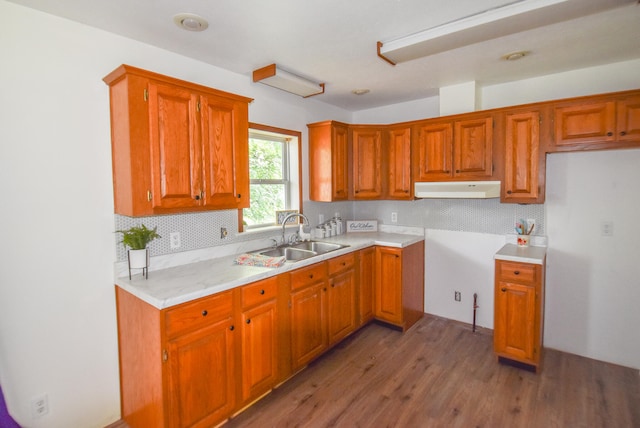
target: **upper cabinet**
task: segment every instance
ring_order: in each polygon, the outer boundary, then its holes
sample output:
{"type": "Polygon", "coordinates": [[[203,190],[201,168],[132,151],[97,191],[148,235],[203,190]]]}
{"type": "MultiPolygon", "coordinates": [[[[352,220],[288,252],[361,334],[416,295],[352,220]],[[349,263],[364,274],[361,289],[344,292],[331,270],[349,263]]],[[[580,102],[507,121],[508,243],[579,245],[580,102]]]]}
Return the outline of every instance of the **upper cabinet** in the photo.
{"type": "Polygon", "coordinates": [[[414,125],[413,167],[414,171],[414,181],[444,181],[454,179],[469,179],[473,180],[490,178],[493,174],[493,114],[484,114],[482,115],[466,115],[462,118],[436,122],[429,120],[414,125]]]}
{"type": "Polygon", "coordinates": [[[116,213],[129,216],[136,216],[249,207],[248,154],[248,104],[251,99],[227,93],[132,67],[123,65],[103,79],[110,87],[114,193],[116,213]]]}
{"type": "Polygon", "coordinates": [[[380,199],[383,193],[382,184],[382,168],[383,132],[381,128],[370,126],[355,126],[350,128],[352,163],[351,175],[352,191],[351,197],[356,200],[376,199],[380,199]]]}
{"type": "Polygon", "coordinates": [[[555,111],[555,130],[554,149],[558,151],[613,148],[622,147],[629,142],[640,142],[640,95],[635,95],[624,96],[590,97],[556,104],[555,111]]]}
{"type": "Polygon", "coordinates": [[[404,126],[390,127],[387,132],[388,138],[388,149],[387,156],[383,156],[383,165],[387,181],[385,191],[386,199],[412,199],[413,195],[412,189],[411,172],[411,126],[404,126]]]}
{"type": "Polygon", "coordinates": [[[310,199],[314,201],[320,201],[324,202],[346,200],[348,199],[348,125],[333,121],[328,121],[308,125],[309,133],[309,177],[310,199]]]}

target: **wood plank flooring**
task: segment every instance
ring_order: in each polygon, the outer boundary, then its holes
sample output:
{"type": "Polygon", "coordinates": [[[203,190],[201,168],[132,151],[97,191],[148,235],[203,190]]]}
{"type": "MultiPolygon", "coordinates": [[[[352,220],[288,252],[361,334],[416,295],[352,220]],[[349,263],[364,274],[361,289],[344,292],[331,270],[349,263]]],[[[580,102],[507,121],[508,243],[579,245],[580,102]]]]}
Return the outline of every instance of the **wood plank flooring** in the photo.
{"type": "Polygon", "coordinates": [[[638,371],[552,350],[545,351],[541,373],[536,374],[497,363],[492,350],[492,336],[490,331],[471,332],[470,326],[427,315],[405,334],[377,324],[369,325],[349,338],[260,401],[225,424],[224,428],[305,427],[635,427],[640,427],[640,377],[638,371]]]}

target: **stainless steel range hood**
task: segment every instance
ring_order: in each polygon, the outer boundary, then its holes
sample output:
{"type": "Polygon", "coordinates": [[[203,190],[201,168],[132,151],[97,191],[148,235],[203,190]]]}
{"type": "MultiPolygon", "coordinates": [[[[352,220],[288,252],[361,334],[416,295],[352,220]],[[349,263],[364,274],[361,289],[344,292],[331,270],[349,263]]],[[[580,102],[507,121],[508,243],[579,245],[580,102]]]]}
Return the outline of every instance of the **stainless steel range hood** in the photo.
{"type": "Polygon", "coordinates": [[[500,181],[464,181],[459,182],[415,182],[414,195],[417,198],[472,198],[479,199],[496,198],[500,197],[500,181]]]}

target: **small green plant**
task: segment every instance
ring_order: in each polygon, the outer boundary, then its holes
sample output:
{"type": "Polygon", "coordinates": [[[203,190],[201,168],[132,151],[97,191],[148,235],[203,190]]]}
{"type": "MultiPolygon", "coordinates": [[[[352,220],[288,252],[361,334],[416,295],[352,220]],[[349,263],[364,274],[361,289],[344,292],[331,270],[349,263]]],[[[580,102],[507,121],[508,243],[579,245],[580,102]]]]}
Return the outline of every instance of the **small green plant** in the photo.
{"type": "Polygon", "coordinates": [[[149,229],[143,224],[139,226],[134,226],[126,230],[119,230],[115,233],[122,233],[123,235],[122,243],[126,246],[133,250],[138,250],[145,249],[148,243],[157,238],[162,238],[157,232],[157,227],[149,229]]]}

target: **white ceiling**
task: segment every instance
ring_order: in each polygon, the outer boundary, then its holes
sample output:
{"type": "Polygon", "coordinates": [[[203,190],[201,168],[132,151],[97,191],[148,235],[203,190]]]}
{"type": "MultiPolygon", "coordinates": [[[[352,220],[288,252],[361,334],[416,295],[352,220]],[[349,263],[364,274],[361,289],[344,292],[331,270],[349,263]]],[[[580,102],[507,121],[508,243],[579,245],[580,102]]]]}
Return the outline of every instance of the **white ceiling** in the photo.
{"type": "Polygon", "coordinates": [[[376,43],[394,39],[515,1],[512,0],[332,0],[8,0],[13,2],[99,28],[175,52],[250,77],[252,70],[274,63],[298,74],[326,84],[326,92],[313,99],[355,111],[437,95],[440,87],[475,81],[479,87],[565,71],[640,58],[640,6],[638,0],[568,0],[580,15],[596,4],[612,8],[605,11],[463,47],[392,66],[378,57],[376,43]],[[195,13],[209,21],[209,29],[199,33],[179,29],[173,22],[173,15],[184,12],[195,13]],[[504,54],[519,50],[531,51],[530,55],[518,61],[508,62],[500,59],[504,54]],[[351,91],[358,88],[370,89],[370,93],[356,97],[351,91]]]}

